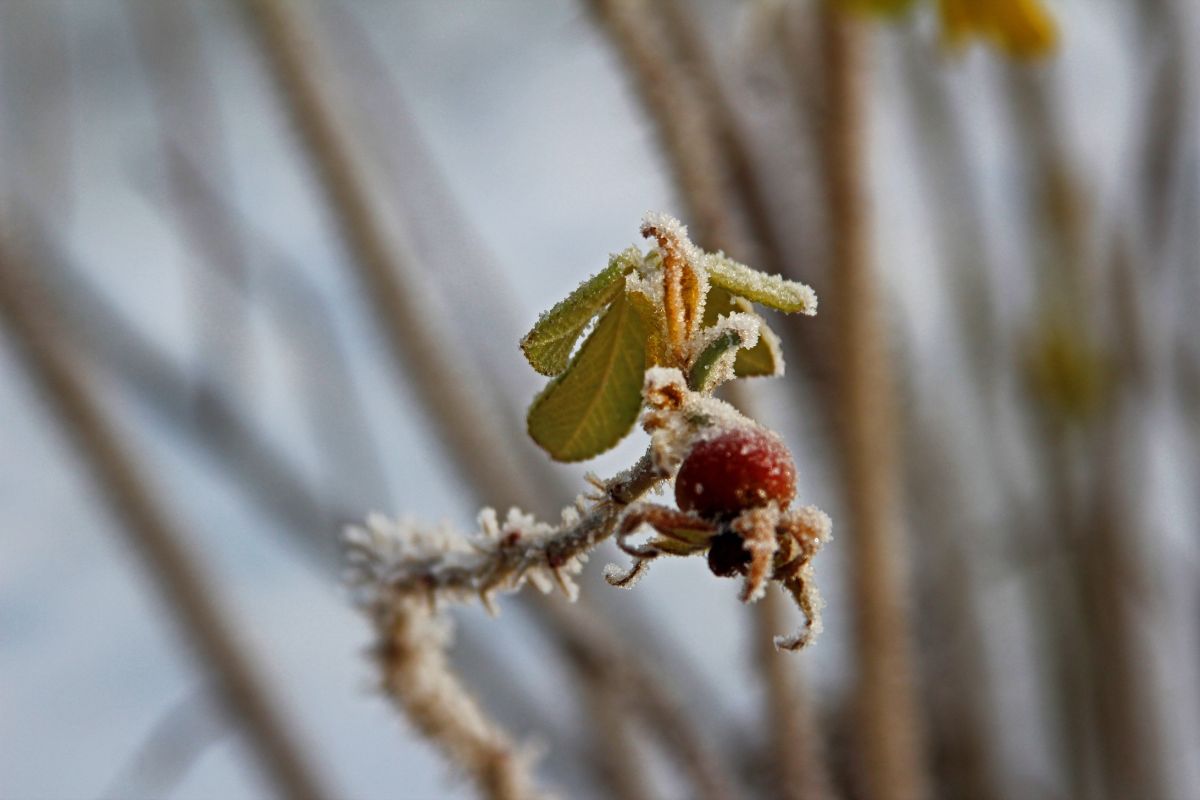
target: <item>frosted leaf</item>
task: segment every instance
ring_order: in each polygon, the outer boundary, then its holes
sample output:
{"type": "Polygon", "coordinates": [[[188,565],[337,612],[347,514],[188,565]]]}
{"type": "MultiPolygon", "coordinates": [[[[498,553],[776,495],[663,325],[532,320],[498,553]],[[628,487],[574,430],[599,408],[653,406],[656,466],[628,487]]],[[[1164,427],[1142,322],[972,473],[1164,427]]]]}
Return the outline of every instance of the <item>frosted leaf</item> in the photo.
{"type": "Polygon", "coordinates": [[[788,313],[802,313],[806,315],[816,315],[818,298],[812,288],[804,284],[781,277],[760,272],[728,258],[722,252],[704,256],[709,280],[713,284],[748,300],[788,313]]]}
{"type": "Polygon", "coordinates": [[[620,293],[623,283],[621,278],[642,262],[641,253],[636,247],[611,257],[607,268],[583,283],[565,299],[541,316],[533,328],[521,341],[521,348],[530,364],[541,374],[549,376],[557,375],[566,369],[576,342],[590,323],[620,293]]]}
{"type": "Polygon", "coordinates": [[[735,377],[734,365],[740,350],[754,348],[759,342],[761,321],[755,314],[735,313],[720,318],[712,325],[701,330],[690,342],[690,369],[688,382],[692,389],[703,392],[710,392],[718,386],[735,377]]]}
{"type": "Polygon", "coordinates": [[[784,375],[785,365],[779,338],[755,311],[751,303],[743,298],[734,296],[724,289],[715,286],[710,289],[705,309],[705,325],[712,325],[722,316],[737,312],[751,314],[758,319],[760,334],[758,344],[751,348],[738,350],[734,364],[734,375],[739,378],[748,377],[775,377],[784,375]]]}
{"type": "Polygon", "coordinates": [[[615,446],[634,426],[640,406],[639,389],[645,364],[645,333],[641,319],[623,294],[619,294],[564,372],[549,383],[533,402],[527,414],[527,428],[532,439],[555,459],[561,461],[579,461],[593,457],[615,446]]]}

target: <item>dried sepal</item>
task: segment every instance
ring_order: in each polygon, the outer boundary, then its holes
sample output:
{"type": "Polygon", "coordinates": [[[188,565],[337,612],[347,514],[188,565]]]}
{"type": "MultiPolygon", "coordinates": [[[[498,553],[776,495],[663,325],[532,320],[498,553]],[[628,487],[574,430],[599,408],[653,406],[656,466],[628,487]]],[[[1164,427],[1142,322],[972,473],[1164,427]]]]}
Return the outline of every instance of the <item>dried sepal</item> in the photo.
{"type": "Polygon", "coordinates": [[[676,364],[684,363],[688,354],[688,343],[698,330],[703,319],[704,305],[709,288],[707,272],[703,265],[704,254],[689,241],[686,228],[677,220],[667,215],[650,213],[645,216],[641,229],[642,236],[655,239],[662,262],[663,286],[663,310],[667,340],[676,364]]]}
{"type": "Polygon", "coordinates": [[[778,649],[792,651],[802,649],[814,641],[823,629],[820,613],[824,605],[815,583],[812,560],[823,545],[830,540],[832,524],[827,514],[814,506],[806,506],[790,512],[780,521],[781,528],[780,547],[774,574],[791,596],[805,617],[806,625],[793,635],[775,637],[774,644],[778,649]]]}
{"type": "Polygon", "coordinates": [[[749,509],[738,515],[729,527],[742,538],[742,546],[749,556],[745,569],[746,580],[740,598],[743,603],[753,603],[760,599],[765,592],[767,583],[772,576],[772,567],[775,556],[779,548],[776,533],[779,510],[777,505],[773,504],[765,507],[749,509]]]}

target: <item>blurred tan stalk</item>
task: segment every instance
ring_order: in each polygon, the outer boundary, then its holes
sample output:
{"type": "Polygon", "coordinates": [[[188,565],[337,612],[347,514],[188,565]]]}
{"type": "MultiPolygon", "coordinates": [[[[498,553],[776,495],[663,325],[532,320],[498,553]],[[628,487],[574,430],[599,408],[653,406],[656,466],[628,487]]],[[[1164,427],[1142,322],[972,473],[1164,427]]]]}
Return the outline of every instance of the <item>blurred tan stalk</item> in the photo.
{"type": "Polygon", "coordinates": [[[907,564],[900,510],[900,486],[893,381],[884,346],[884,311],[871,256],[871,232],[866,190],[866,49],[861,22],[826,3],[822,17],[828,60],[826,65],[828,114],[823,139],[832,260],[830,277],[837,366],[835,372],[840,401],[837,423],[846,510],[845,538],[850,542],[850,582],[856,620],[854,633],[859,674],[856,692],[858,756],[864,769],[865,795],[873,800],[916,800],[930,796],[923,749],[924,730],[915,695],[917,677],[911,653],[907,564]]]}
{"type": "Polygon", "coordinates": [[[101,410],[75,358],[46,321],[59,317],[28,280],[32,269],[20,265],[14,248],[0,231],[0,315],[33,380],[42,391],[97,484],[101,487],[131,544],[182,629],[185,641],[211,676],[225,712],[238,722],[264,771],[282,797],[309,800],[327,796],[284,719],[269,698],[270,692],[238,645],[235,634],[207,589],[213,584],[198,566],[201,561],[187,551],[168,511],[161,506],[121,436],[101,410]]]}

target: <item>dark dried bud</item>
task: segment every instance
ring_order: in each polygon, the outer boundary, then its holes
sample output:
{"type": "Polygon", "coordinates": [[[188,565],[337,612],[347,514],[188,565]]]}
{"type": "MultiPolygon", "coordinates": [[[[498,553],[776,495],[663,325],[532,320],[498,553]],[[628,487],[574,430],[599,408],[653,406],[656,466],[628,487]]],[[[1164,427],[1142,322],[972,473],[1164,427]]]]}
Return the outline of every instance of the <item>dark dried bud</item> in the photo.
{"type": "Polygon", "coordinates": [[[707,556],[709,567],[713,574],[719,577],[731,577],[741,572],[750,561],[750,553],[743,547],[743,540],[741,536],[731,531],[727,531],[713,538],[707,556]]]}

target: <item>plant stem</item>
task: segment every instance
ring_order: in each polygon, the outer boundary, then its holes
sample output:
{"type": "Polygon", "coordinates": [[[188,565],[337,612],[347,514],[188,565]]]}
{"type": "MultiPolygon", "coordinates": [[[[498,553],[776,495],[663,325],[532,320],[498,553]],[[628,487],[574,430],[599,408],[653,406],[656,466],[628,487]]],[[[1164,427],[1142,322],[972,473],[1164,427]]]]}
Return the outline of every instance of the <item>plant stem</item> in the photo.
{"type": "Polygon", "coordinates": [[[828,51],[827,76],[828,119],[824,137],[826,188],[832,246],[831,286],[838,353],[837,383],[842,406],[838,426],[850,546],[851,590],[855,601],[857,661],[860,669],[856,691],[858,730],[867,796],[876,800],[913,800],[929,796],[923,756],[923,725],[917,710],[909,626],[907,572],[900,512],[892,377],[884,350],[883,310],[871,261],[870,231],[867,211],[864,46],[859,23],[827,3],[822,16],[828,51]]]}

